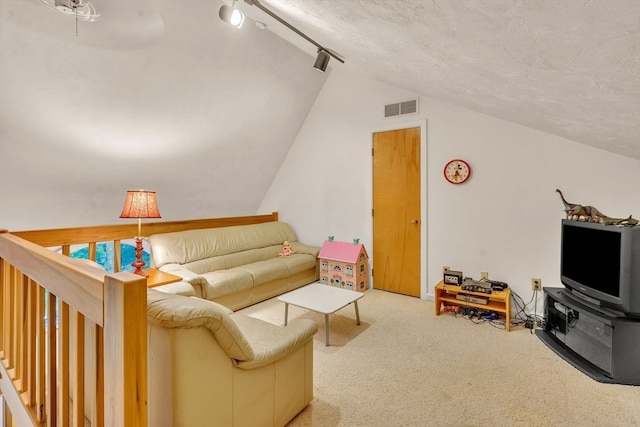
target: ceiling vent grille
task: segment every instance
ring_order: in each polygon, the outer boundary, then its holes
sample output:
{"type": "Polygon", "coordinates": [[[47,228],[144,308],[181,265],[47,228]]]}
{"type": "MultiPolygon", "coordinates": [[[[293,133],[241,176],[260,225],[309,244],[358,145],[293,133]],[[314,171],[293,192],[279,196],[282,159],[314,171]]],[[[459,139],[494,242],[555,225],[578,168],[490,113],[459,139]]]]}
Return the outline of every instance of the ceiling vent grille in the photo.
{"type": "Polygon", "coordinates": [[[384,108],[384,116],[385,118],[418,113],[418,97],[413,99],[407,100],[385,105],[384,108]]]}

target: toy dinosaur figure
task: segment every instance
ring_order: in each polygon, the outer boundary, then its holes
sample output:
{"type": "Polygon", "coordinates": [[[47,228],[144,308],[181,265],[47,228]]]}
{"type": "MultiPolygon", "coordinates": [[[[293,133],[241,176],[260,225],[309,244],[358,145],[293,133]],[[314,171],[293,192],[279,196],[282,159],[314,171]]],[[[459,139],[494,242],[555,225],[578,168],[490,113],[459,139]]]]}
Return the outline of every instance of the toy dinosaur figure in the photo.
{"type": "Polygon", "coordinates": [[[601,223],[605,225],[625,225],[634,226],[640,222],[630,216],[627,218],[613,218],[606,215],[601,212],[596,208],[592,206],[585,206],[567,202],[559,188],[555,190],[558,192],[565,207],[565,211],[567,219],[581,221],[601,223]]]}

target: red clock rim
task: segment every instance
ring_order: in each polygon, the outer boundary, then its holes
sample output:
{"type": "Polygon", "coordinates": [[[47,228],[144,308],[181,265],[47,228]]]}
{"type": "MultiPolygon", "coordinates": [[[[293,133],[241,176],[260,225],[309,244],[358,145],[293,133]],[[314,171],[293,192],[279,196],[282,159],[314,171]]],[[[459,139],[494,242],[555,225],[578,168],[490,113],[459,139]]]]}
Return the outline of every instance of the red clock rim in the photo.
{"type": "Polygon", "coordinates": [[[445,178],[449,183],[456,184],[461,184],[465,182],[470,178],[471,174],[471,168],[469,164],[469,163],[464,160],[460,159],[452,159],[446,163],[443,169],[443,174],[445,178]],[[460,162],[465,164],[469,172],[467,176],[461,181],[453,181],[447,176],[446,171],[448,166],[454,162],[460,162]]]}

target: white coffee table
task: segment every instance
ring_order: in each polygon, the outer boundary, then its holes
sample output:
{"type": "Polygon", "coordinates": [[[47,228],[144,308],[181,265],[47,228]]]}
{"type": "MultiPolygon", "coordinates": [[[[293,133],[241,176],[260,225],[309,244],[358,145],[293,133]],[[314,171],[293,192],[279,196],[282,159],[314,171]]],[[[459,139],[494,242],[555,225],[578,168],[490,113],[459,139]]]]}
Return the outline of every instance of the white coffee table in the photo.
{"type": "Polygon", "coordinates": [[[288,308],[289,304],[306,309],[324,314],[325,318],[325,345],[329,347],[329,315],[354,302],[356,317],[356,324],[360,326],[360,321],[357,300],[363,297],[364,293],[334,287],[317,282],[289,292],[278,297],[278,300],[285,303],[285,309],[284,324],[286,327],[288,320],[288,308]]]}

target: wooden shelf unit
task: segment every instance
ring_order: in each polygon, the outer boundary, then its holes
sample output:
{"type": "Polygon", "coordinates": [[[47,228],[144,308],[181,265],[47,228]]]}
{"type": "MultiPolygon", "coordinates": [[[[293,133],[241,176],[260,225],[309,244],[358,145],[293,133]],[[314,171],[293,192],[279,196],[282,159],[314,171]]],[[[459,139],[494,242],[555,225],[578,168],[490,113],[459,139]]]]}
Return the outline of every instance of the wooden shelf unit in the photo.
{"type": "Polygon", "coordinates": [[[463,290],[460,286],[452,285],[445,285],[442,280],[434,287],[435,305],[435,314],[440,315],[443,305],[452,305],[476,308],[485,311],[495,312],[503,314],[505,318],[505,328],[507,332],[510,331],[511,313],[511,304],[510,306],[511,295],[510,288],[500,291],[493,291],[489,294],[480,292],[469,291],[463,290]],[[482,298],[487,300],[487,304],[483,304],[475,303],[470,301],[460,300],[455,297],[459,294],[482,298]]]}

